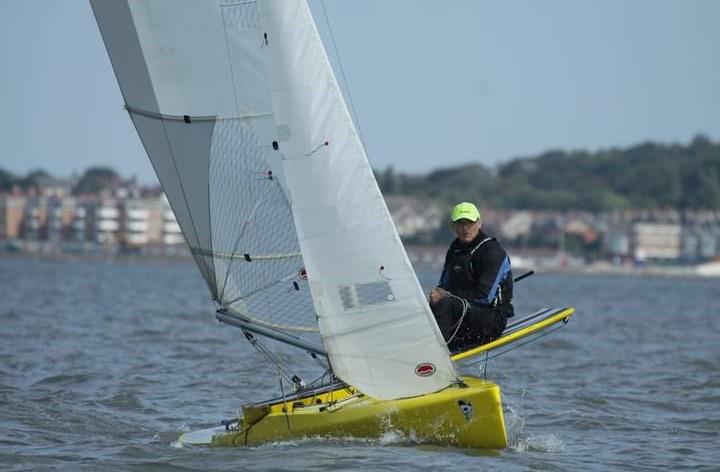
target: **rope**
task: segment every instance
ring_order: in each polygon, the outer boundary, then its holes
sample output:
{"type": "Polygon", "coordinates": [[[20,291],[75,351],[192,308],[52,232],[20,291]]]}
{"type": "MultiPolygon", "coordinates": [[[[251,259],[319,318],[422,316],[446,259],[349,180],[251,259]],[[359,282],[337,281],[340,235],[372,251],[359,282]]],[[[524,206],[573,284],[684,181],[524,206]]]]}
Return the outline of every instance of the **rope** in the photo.
{"type": "Polygon", "coordinates": [[[283,377],[291,384],[295,385],[296,390],[305,386],[305,383],[298,376],[290,374],[281,363],[279,359],[269,350],[250,332],[243,330],[246,338],[256,349],[263,356],[274,365],[277,370],[282,382],[283,377]]]}
{"type": "Polygon", "coordinates": [[[460,318],[456,324],[455,328],[452,334],[446,342],[447,346],[454,339],[457,334],[468,311],[470,306],[468,301],[449,292],[446,292],[446,296],[450,296],[455,298],[461,301],[463,308],[462,314],[460,318]]]}

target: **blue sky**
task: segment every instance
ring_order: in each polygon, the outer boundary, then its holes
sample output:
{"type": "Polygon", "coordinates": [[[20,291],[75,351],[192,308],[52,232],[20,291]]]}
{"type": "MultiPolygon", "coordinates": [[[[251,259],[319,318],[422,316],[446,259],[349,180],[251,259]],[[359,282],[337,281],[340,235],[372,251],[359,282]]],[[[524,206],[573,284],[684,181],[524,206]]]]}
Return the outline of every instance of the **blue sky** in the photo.
{"type": "MultiPolygon", "coordinates": [[[[595,149],[636,144],[643,141],[688,142],[697,132],[720,140],[720,2],[713,0],[547,0],[467,1],[386,0],[324,0],[372,165],[381,169],[391,164],[398,171],[417,172],[474,161],[492,164],[553,149],[595,149]]],[[[93,165],[110,165],[125,175],[136,175],[144,182],[154,182],[154,174],[129,120],[88,3],[83,0],[0,0],[0,167],[21,174],[39,167],[58,175],[69,175],[93,165]]],[[[319,0],[310,2],[330,55],[334,55],[319,0]]]]}

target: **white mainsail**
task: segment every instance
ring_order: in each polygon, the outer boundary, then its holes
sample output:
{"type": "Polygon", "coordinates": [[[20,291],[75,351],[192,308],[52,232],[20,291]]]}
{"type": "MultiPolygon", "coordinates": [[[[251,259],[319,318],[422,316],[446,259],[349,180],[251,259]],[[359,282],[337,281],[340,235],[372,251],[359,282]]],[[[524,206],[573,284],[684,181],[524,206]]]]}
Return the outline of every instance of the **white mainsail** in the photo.
{"type": "Polygon", "coordinates": [[[331,69],[305,0],[242,1],[224,0],[90,0],[129,111],[203,276],[218,303],[263,324],[283,329],[314,330],[316,317],[335,375],[369,395],[383,399],[414,396],[442,389],[458,379],[446,348],[389,215],[331,69]]]}
{"type": "Polygon", "coordinates": [[[261,324],[286,330],[317,331],[316,318],[306,279],[299,273],[304,266],[282,180],[281,158],[271,152],[275,128],[265,70],[262,60],[257,10],[254,3],[210,0],[92,0],[91,4],[130,115],[171,205],[195,260],[215,300],[220,304],[261,324]]]}

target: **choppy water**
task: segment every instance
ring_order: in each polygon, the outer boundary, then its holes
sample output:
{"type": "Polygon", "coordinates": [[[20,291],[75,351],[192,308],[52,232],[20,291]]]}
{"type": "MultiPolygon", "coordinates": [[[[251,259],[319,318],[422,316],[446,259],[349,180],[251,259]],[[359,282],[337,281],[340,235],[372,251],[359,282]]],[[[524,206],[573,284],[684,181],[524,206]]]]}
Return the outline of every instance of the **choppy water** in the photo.
{"type": "MultiPolygon", "coordinates": [[[[390,434],[381,440],[311,440],[275,443],[246,449],[178,448],[175,441],[180,432],[205,427],[232,416],[239,404],[275,395],[278,382],[235,329],[215,322],[204,284],[191,263],[66,262],[0,257],[0,470],[352,470],[595,470],[720,470],[720,280],[656,278],[538,275],[517,284],[516,305],[521,314],[546,306],[576,305],[579,314],[563,329],[490,362],[486,373],[501,385],[512,445],[501,452],[473,451],[412,445],[407,439],[390,434]]],[[[435,274],[423,274],[423,283],[432,284],[435,274]]]]}

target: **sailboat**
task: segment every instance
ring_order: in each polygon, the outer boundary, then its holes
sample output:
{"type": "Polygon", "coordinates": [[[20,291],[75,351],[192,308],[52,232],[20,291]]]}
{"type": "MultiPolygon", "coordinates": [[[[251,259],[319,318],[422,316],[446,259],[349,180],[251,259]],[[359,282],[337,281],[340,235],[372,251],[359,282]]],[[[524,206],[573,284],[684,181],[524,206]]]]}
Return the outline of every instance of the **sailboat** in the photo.
{"type": "Polygon", "coordinates": [[[129,113],[217,309],[216,319],[239,328],[280,375],[280,393],[277,399],[243,406],[241,415],[213,428],[183,435],[181,443],[234,446],[301,437],[378,437],[396,430],[419,442],[475,448],[502,448],[508,445],[499,386],[487,379],[459,374],[456,361],[485,353],[570,318],[574,309],[544,310],[521,321],[492,343],[452,357],[439,330],[385,204],[305,0],[89,0],[129,113]],[[307,382],[290,373],[265,341],[293,346],[311,362],[321,363],[325,371],[318,382],[307,382]]]}

